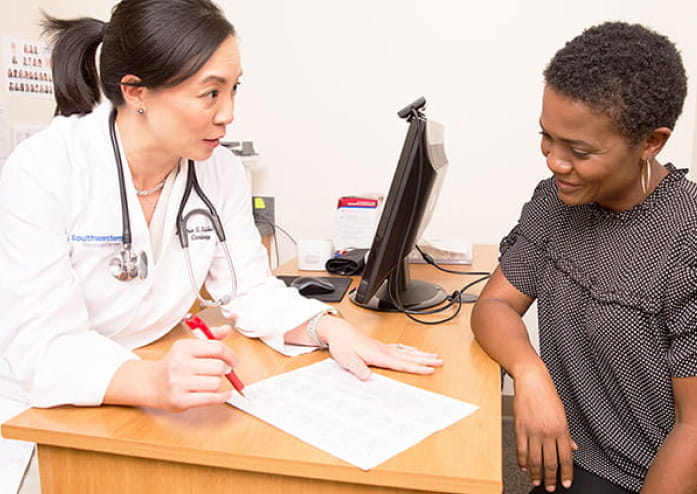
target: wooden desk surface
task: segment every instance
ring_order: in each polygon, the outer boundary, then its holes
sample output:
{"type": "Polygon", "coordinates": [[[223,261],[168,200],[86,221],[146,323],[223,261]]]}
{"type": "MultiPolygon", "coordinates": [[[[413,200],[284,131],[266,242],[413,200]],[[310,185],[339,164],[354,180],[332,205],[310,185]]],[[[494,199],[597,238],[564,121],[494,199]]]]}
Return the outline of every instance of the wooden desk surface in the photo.
{"type": "MultiPolygon", "coordinates": [[[[345,298],[338,306],[345,318],[369,334],[385,342],[401,342],[441,354],[446,364],[431,376],[417,376],[378,369],[374,371],[407,383],[479,405],[478,411],[367,472],[358,469],[228,405],[210,406],[179,413],[170,413],[154,409],[107,406],[83,408],[65,406],[51,409],[31,409],[2,425],[4,437],[39,442],[42,484],[74,481],[90,469],[110,467],[117,456],[153,461],[141,472],[147,479],[134,479],[138,474],[137,463],[120,472],[123,492],[160,492],[154,483],[146,491],[147,482],[155,482],[152,471],[170,476],[168,492],[192,492],[187,467],[200,465],[212,472],[222,469],[263,475],[252,482],[271,475],[275,478],[311,482],[290,491],[277,481],[278,490],[265,492],[413,492],[502,493],[500,378],[499,368],[474,341],[469,327],[470,305],[464,306],[461,315],[454,321],[434,326],[417,325],[403,315],[373,312],[357,307],[345,298]],[[110,461],[89,466],[90,459],[104,453],[110,461]],[[73,451],[82,463],[59,455],[62,450],[73,451]],[[318,483],[305,479],[321,479],[332,484],[332,491],[318,483]],[[164,470],[162,465],[173,462],[175,469],[164,470]],[[127,491],[129,481],[141,488],[127,491]]],[[[235,333],[226,341],[241,358],[237,374],[247,384],[327,358],[327,352],[321,351],[293,358],[283,357],[260,342],[235,333]]],[[[470,277],[442,274],[425,265],[412,265],[413,277],[435,281],[451,291],[474,279],[470,277]]],[[[160,356],[176,339],[187,335],[182,328],[175,328],[169,335],[137,351],[144,359],[160,356]]],[[[488,246],[475,248],[475,263],[470,270],[491,270],[496,261],[496,249],[488,246]]],[[[215,481],[199,492],[230,492],[230,485],[215,481]]],[[[202,316],[212,324],[221,316],[209,311],[202,316]]],[[[295,267],[287,265],[278,270],[278,274],[292,274],[295,267]]],[[[71,492],[59,489],[50,492],[71,492]]]]}

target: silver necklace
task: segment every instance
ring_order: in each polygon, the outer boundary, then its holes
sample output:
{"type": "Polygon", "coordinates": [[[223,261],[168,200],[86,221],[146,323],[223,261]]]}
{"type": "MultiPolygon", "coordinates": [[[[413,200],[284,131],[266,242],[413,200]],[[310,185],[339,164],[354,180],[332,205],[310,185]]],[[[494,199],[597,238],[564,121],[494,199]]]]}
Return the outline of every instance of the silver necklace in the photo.
{"type": "Polygon", "coordinates": [[[164,187],[165,181],[167,179],[163,179],[161,182],[154,187],[153,188],[141,191],[136,189],[136,194],[138,197],[147,196],[155,193],[159,191],[164,187]]]}

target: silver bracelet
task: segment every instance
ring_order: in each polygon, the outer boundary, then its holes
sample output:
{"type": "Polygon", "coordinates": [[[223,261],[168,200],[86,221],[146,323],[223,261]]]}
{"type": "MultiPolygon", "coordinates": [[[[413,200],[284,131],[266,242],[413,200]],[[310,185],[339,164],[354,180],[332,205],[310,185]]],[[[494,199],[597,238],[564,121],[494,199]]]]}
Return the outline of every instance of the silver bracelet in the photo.
{"type": "Polygon", "coordinates": [[[326,310],[317,314],[310,319],[307,325],[306,330],[309,337],[314,343],[318,347],[322,349],[328,348],[328,344],[326,342],[322,341],[317,332],[317,327],[319,322],[322,317],[328,313],[326,310]]]}

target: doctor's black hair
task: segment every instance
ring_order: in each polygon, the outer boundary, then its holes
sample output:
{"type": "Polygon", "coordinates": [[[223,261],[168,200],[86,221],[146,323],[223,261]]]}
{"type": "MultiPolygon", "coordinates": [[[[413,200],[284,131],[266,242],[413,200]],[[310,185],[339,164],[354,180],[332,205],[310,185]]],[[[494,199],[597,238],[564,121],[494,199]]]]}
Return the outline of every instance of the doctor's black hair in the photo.
{"type": "Polygon", "coordinates": [[[54,18],[44,12],[43,33],[52,44],[52,65],[54,88],[57,105],[55,115],[88,114],[100,100],[100,87],[106,97],[117,107],[124,103],[121,87],[121,77],[130,74],[138,77],[142,86],[150,88],[172,87],[192,76],[201,68],[228,36],[235,35],[235,29],[218,7],[209,0],[123,0],[114,6],[109,23],[86,17],[66,20],[54,18]],[[101,42],[98,72],[95,57],[101,42]]]}
{"type": "Polygon", "coordinates": [[[673,128],[682,110],[687,88],[686,76],[680,53],[668,38],[641,25],[621,22],[607,22],[587,29],[570,41],[556,53],[544,71],[545,84],[560,93],[584,103],[611,118],[630,144],[636,144],[658,127],[673,128]]]}

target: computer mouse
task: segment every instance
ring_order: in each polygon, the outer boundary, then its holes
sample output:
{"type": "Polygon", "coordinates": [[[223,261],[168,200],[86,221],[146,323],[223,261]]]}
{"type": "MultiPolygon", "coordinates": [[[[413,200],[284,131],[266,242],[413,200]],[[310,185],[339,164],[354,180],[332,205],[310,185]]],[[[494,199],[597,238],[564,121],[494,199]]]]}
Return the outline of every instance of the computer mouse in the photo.
{"type": "Polygon", "coordinates": [[[326,294],[334,292],[335,288],[331,283],[315,277],[307,276],[302,276],[293,280],[289,286],[297,288],[301,295],[313,295],[326,294]]]}

